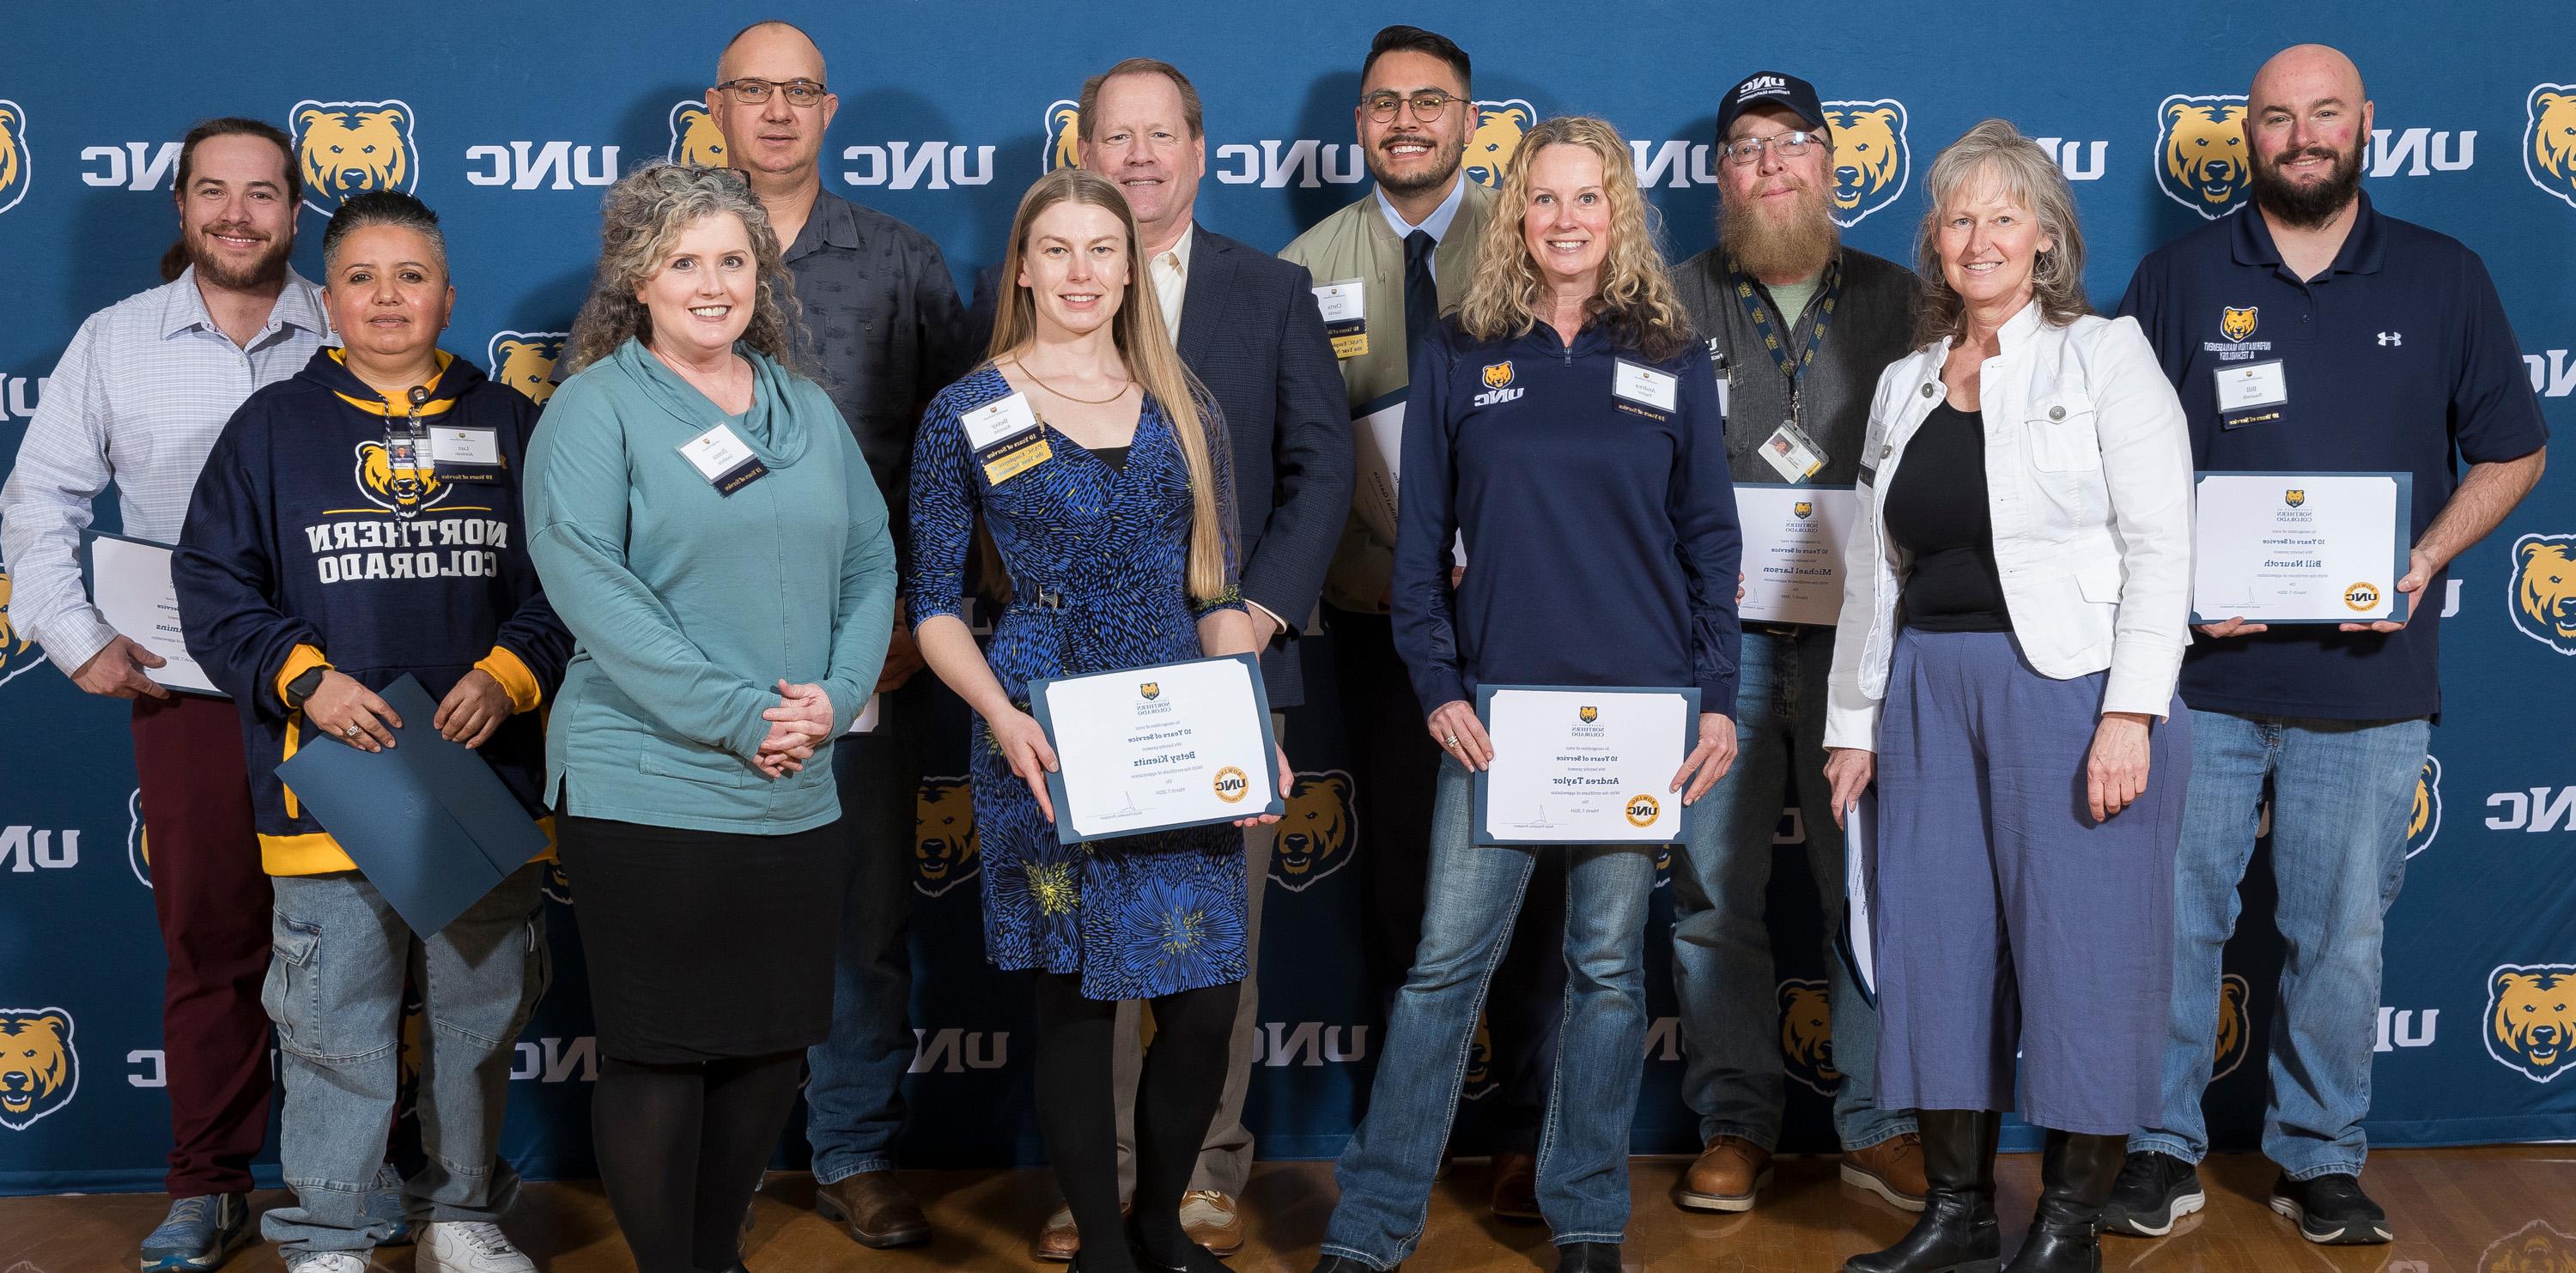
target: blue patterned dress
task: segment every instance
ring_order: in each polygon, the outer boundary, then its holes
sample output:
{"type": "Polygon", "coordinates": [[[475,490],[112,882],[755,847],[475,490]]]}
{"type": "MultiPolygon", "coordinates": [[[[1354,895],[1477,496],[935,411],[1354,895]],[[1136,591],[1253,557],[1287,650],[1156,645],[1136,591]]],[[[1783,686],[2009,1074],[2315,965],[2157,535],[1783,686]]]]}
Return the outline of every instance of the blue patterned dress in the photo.
{"type": "MultiPolygon", "coordinates": [[[[915,441],[911,489],[912,574],[905,585],[911,619],[960,614],[963,575],[980,509],[1012,581],[1013,599],[996,624],[985,656],[1005,691],[1025,710],[1031,679],[1109,671],[1201,656],[1197,619],[1217,608],[1237,609],[1233,486],[1229,451],[1213,405],[1201,405],[1227,538],[1228,596],[1215,607],[1192,601],[1185,584],[1192,501],[1187,465],[1162,404],[1146,396],[1124,468],[1115,468],[1042,423],[1053,457],[994,486],[972,454],[959,418],[1013,392],[989,363],[939,394],[930,405],[915,441]]],[[[1224,824],[1064,846],[979,719],[970,742],[972,796],[983,856],[982,884],[987,956],[997,967],[1080,974],[1083,995],[1098,1000],[1140,999],[1242,980],[1246,970],[1247,897],[1242,832],[1224,824]]]]}

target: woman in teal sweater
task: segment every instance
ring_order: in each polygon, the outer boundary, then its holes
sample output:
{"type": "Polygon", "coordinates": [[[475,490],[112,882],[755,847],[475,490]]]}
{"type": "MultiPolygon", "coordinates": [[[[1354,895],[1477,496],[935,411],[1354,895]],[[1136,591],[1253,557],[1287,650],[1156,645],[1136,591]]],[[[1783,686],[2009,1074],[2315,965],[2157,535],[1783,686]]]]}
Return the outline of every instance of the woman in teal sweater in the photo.
{"type": "Polygon", "coordinates": [[[859,449],[825,392],[793,367],[790,283],[768,217],[735,173],[653,163],[620,180],[605,200],[602,261],[571,338],[574,373],[556,392],[528,453],[530,549],[560,616],[578,640],[548,727],[546,784],[588,963],[601,1060],[592,1116],[601,1177],[641,1273],[734,1268],[741,1215],[794,1099],[803,1051],[829,1029],[834,941],[851,861],[827,749],[860,712],[880,670],[893,620],[896,573],[885,508],[859,449]]]}

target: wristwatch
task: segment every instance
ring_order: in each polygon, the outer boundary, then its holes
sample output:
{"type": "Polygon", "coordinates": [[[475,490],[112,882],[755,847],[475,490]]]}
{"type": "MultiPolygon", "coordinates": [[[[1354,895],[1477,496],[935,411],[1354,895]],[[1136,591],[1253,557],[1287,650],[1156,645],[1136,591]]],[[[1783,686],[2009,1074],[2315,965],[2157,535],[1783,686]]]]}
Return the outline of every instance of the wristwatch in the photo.
{"type": "Polygon", "coordinates": [[[316,666],[308,669],[288,683],[284,690],[284,698],[290,709],[301,709],[308,698],[318,690],[326,672],[330,670],[327,666],[316,666]]]}

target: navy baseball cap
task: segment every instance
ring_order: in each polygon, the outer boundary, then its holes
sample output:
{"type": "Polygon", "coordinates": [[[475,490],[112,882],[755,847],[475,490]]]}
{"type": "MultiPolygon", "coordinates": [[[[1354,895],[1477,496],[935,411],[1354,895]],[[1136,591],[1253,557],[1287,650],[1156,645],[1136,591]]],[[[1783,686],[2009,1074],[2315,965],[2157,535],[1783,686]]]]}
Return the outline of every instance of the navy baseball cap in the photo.
{"type": "Polygon", "coordinates": [[[1761,71],[1749,76],[1727,92],[1722,99],[1717,114],[1716,139],[1722,145],[1734,121],[1748,108],[1767,104],[1781,107],[1796,115],[1811,127],[1821,129],[1829,128],[1819,97],[1812,85],[1802,79],[1775,71],[1761,71]]]}

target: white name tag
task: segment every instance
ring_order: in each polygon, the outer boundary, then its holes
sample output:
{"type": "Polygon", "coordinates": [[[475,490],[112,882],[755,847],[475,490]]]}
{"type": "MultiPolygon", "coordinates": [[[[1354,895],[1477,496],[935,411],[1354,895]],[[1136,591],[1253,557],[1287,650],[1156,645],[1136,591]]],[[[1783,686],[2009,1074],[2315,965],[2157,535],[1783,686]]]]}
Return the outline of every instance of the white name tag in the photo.
{"type": "Polygon", "coordinates": [[[1613,389],[1616,396],[1666,411],[1675,410],[1677,400],[1677,378],[1672,374],[1641,366],[1622,359],[1617,361],[1614,373],[1613,389]]]}
{"type": "Polygon", "coordinates": [[[2284,363],[2280,358],[2266,361],[2222,366],[2215,371],[2219,410],[2224,413],[2285,404],[2288,400],[2284,363]]]}
{"type": "Polygon", "coordinates": [[[434,464],[496,465],[501,462],[496,430],[491,428],[433,427],[428,430],[431,456],[434,464]]]}
{"type": "Polygon", "coordinates": [[[728,496],[767,472],[753,451],[725,424],[719,424],[676,449],[721,493],[728,496]]]}
{"type": "Polygon", "coordinates": [[[971,449],[980,452],[998,442],[1036,429],[1038,424],[1032,408],[1023,394],[1015,391],[996,401],[966,413],[960,419],[971,449]]]}
{"type": "Polygon", "coordinates": [[[1364,279],[1352,278],[1315,286],[1311,289],[1318,302],[1323,320],[1328,323],[1365,319],[1364,279]]]}

